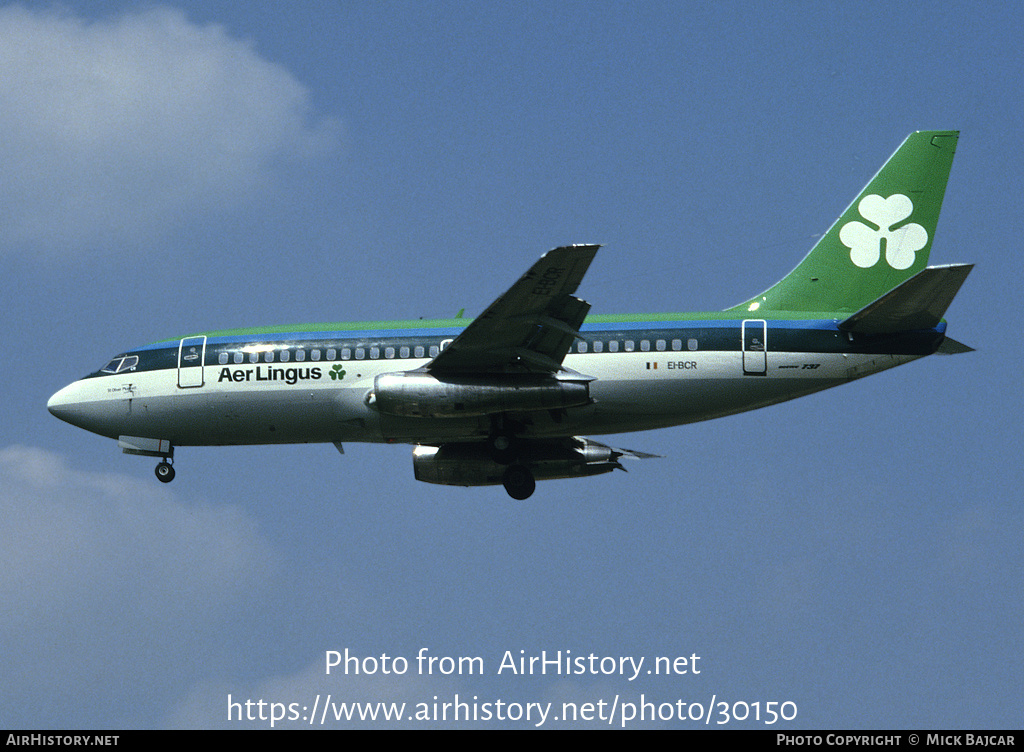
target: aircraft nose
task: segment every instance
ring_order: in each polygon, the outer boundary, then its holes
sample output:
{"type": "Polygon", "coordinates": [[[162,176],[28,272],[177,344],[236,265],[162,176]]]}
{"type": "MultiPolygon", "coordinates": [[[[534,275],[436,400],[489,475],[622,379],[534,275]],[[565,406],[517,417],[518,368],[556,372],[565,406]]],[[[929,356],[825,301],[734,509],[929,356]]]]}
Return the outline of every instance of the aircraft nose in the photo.
{"type": "Polygon", "coordinates": [[[117,417],[111,409],[111,406],[89,394],[81,380],[64,387],[49,398],[46,409],[56,417],[72,425],[103,435],[109,435],[117,429],[112,420],[117,417]]]}
{"type": "Polygon", "coordinates": [[[63,388],[51,396],[47,403],[47,410],[57,418],[74,425],[80,425],[81,418],[85,417],[81,408],[82,404],[77,397],[76,382],[63,388]]]}

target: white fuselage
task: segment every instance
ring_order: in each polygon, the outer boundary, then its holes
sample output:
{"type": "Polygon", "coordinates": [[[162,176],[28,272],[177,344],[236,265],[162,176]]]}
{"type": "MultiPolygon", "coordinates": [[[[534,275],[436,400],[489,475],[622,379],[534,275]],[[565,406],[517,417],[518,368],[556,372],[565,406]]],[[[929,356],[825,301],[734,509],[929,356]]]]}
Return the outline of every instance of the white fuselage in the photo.
{"type": "MultiPolygon", "coordinates": [[[[178,367],[94,375],[75,382],[54,394],[48,408],[60,418],[107,437],[136,436],[165,439],[179,446],[361,441],[426,444],[483,439],[491,429],[487,417],[421,418],[382,414],[367,403],[379,374],[417,370],[430,361],[426,358],[387,358],[325,362],[281,362],[278,356],[273,362],[205,363],[184,376],[178,367]],[[339,364],[345,372],[341,380],[329,378],[339,364]]],[[[567,355],[564,366],[590,378],[591,404],[562,411],[535,410],[523,414],[523,436],[546,437],[638,431],[701,421],[781,402],[914,360],[922,354],[769,352],[757,354],[761,361],[751,365],[750,354],[740,351],[684,351],[577,352],[567,355]]]]}

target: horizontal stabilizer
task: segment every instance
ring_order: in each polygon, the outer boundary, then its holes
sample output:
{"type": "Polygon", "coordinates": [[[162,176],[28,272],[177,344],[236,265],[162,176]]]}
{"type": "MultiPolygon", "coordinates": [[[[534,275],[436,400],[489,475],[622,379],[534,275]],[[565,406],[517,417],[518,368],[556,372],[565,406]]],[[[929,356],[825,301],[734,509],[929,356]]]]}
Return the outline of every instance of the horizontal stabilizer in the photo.
{"type": "Polygon", "coordinates": [[[616,453],[621,455],[621,458],[628,459],[649,459],[662,458],[662,455],[653,454],[639,451],[612,447],[611,449],[616,453]]]}
{"type": "Polygon", "coordinates": [[[934,328],[939,322],[972,268],[973,264],[954,265],[928,267],[888,292],[838,325],[841,330],[855,333],[872,334],[891,333],[934,328]]]}
{"type": "Polygon", "coordinates": [[[974,352],[976,348],[973,348],[947,336],[936,351],[939,354],[944,354],[948,355],[955,354],[961,354],[969,352],[974,352]]]}

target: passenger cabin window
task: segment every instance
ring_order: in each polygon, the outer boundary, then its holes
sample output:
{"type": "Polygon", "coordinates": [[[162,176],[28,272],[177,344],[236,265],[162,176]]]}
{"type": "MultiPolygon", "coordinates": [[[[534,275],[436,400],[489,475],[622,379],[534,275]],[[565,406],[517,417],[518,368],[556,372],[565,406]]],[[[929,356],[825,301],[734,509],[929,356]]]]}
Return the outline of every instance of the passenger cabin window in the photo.
{"type": "Polygon", "coordinates": [[[311,351],[311,361],[320,361],[321,357],[321,353],[319,349],[315,349],[311,351]]]}
{"type": "Polygon", "coordinates": [[[331,361],[336,360],[337,353],[335,349],[332,348],[327,350],[326,355],[326,360],[331,361]]]}
{"type": "Polygon", "coordinates": [[[380,348],[376,346],[370,347],[370,359],[379,359],[380,355],[380,348]]]}
{"type": "Polygon", "coordinates": [[[355,349],[355,357],[357,360],[361,360],[365,358],[365,349],[360,347],[355,349]]]}
{"type": "Polygon", "coordinates": [[[593,350],[595,353],[599,353],[603,352],[603,342],[599,340],[593,342],[593,350]]]}
{"type": "Polygon", "coordinates": [[[301,362],[305,361],[306,354],[303,349],[297,349],[296,352],[296,361],[301,362]]]}
{"type": "Polygon", "coordinates": [[[385,358],[390,359],[395,357],[395,347],[387,347],[384,352],[385,352],[385,358]]]}
{"type": "Polygon", "coordinates": [[[650,342],[647,340],[641,340],[640,347],[641,351],[646,352],[650,350],[650,342]]]}
{"type": "Polygon", "coordinates": [[[244,353],[238,351],[233,354],[233,362],[236,364],[242,364],[244,357],[244,353]]]}
{"type": "Polygon", "coordinates": [[[352,352],[351,348],[342,348],[341,353],[341,360],[350,360],[352,356],[352,352]]]}
{"type": "Polygon", "coordinates": [[[656,340],[655,346],[657,351],[666,351],[666,340],[662,339],[656,340]]]}
{"type": "Polygon", "coordinates": [[[286,349],[282,349],[280,353],[280,358],[281,362],[289,362],[290,358],[290,351],[286,349]]]}
{"type": "Polygon", "coordinates": [[[616,339],[609,342],[609,352],[619,352],[619,343],[616,339]]]}
{"type": "Polygon", "coordinates": [[[424,346],[419,345],[415,347],[414,353],[416,358],[420,358],[424,357],[425,353],[424,346]]]}
{"type": "Polygon", "coordinates": [[[408,358],[410,354],[410,348],[407,346],[402,346],[399,353],[401,358],[408,358]]]}
{"type": "Polygon", "coordinates": [[[439,349],[437,345],[431,345],[429,351],[430,356],[432,357],[436,357],[439,353],[439,349]]]}
{"type": "Polygon", "coordinates": [[[249,352],[249,362],[254,364],[259,362],[259,352],[249,352]]]}
{"type": "Polygon", "coordinates": [[[223,365],[228,363],[229,355],[227,352],[221,352],[218,356],[218,363],[223,365]]]}
{"type": "Polygon", "coordinates": [[[266,363],[270,363],[274,362],[274,350],[267,350],[264,354],[264,360],[266,363]]]}
{"type": "Polygon", "coordinates": [[[682,348],[682,341],[679,339],[673,339],[671,345],[673,351],[680,351],[682,348]]]}
{"type": "Polygon", "coordinates": [[[698,348],[698,343],[697,339],[691,338],[688,341],[688,350],[692,351],[696,351],[698,348]]]}
{"type": "Polygon", "coordinates": [[[585,341],[580,341],[578,347],[578,352],[582,353],[586,353],[588,350],[588,343],[585,341]]]}

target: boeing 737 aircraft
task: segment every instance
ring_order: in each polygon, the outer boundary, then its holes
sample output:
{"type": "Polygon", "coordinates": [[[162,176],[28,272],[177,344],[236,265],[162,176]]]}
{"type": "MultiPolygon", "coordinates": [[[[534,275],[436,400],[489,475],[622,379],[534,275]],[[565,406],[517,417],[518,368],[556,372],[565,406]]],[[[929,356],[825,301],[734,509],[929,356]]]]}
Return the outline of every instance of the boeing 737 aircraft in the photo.
{"type": "Polygon", "coordinates": [[[574,295],[599,246],[564,246],[548,252],[476,319],[385,321],[230,330],[194,334],[129,350],[50,397],[48,410],[64,421],[117,441],[125,453],[158,457],[157,478],[172,481],[174,449],[179,446],[330,442],[342,451],[343,441],[410,443],[415,477],[429,483],[468,486],[503,484],[511,497],[524,500],[534,492],[536,480],[596,475],[622,468],[619,460],[656,456],[608,446],[583,435],[640,431],[712,419],[797,398],[939,352],[954,353],[972,349],[947,337],[942,317],[973,265],[927,266],[957,140],[957,131],[913,132],[791,274],[761,294],[722,312],[587,316],[591,305],[574,295]]]}

